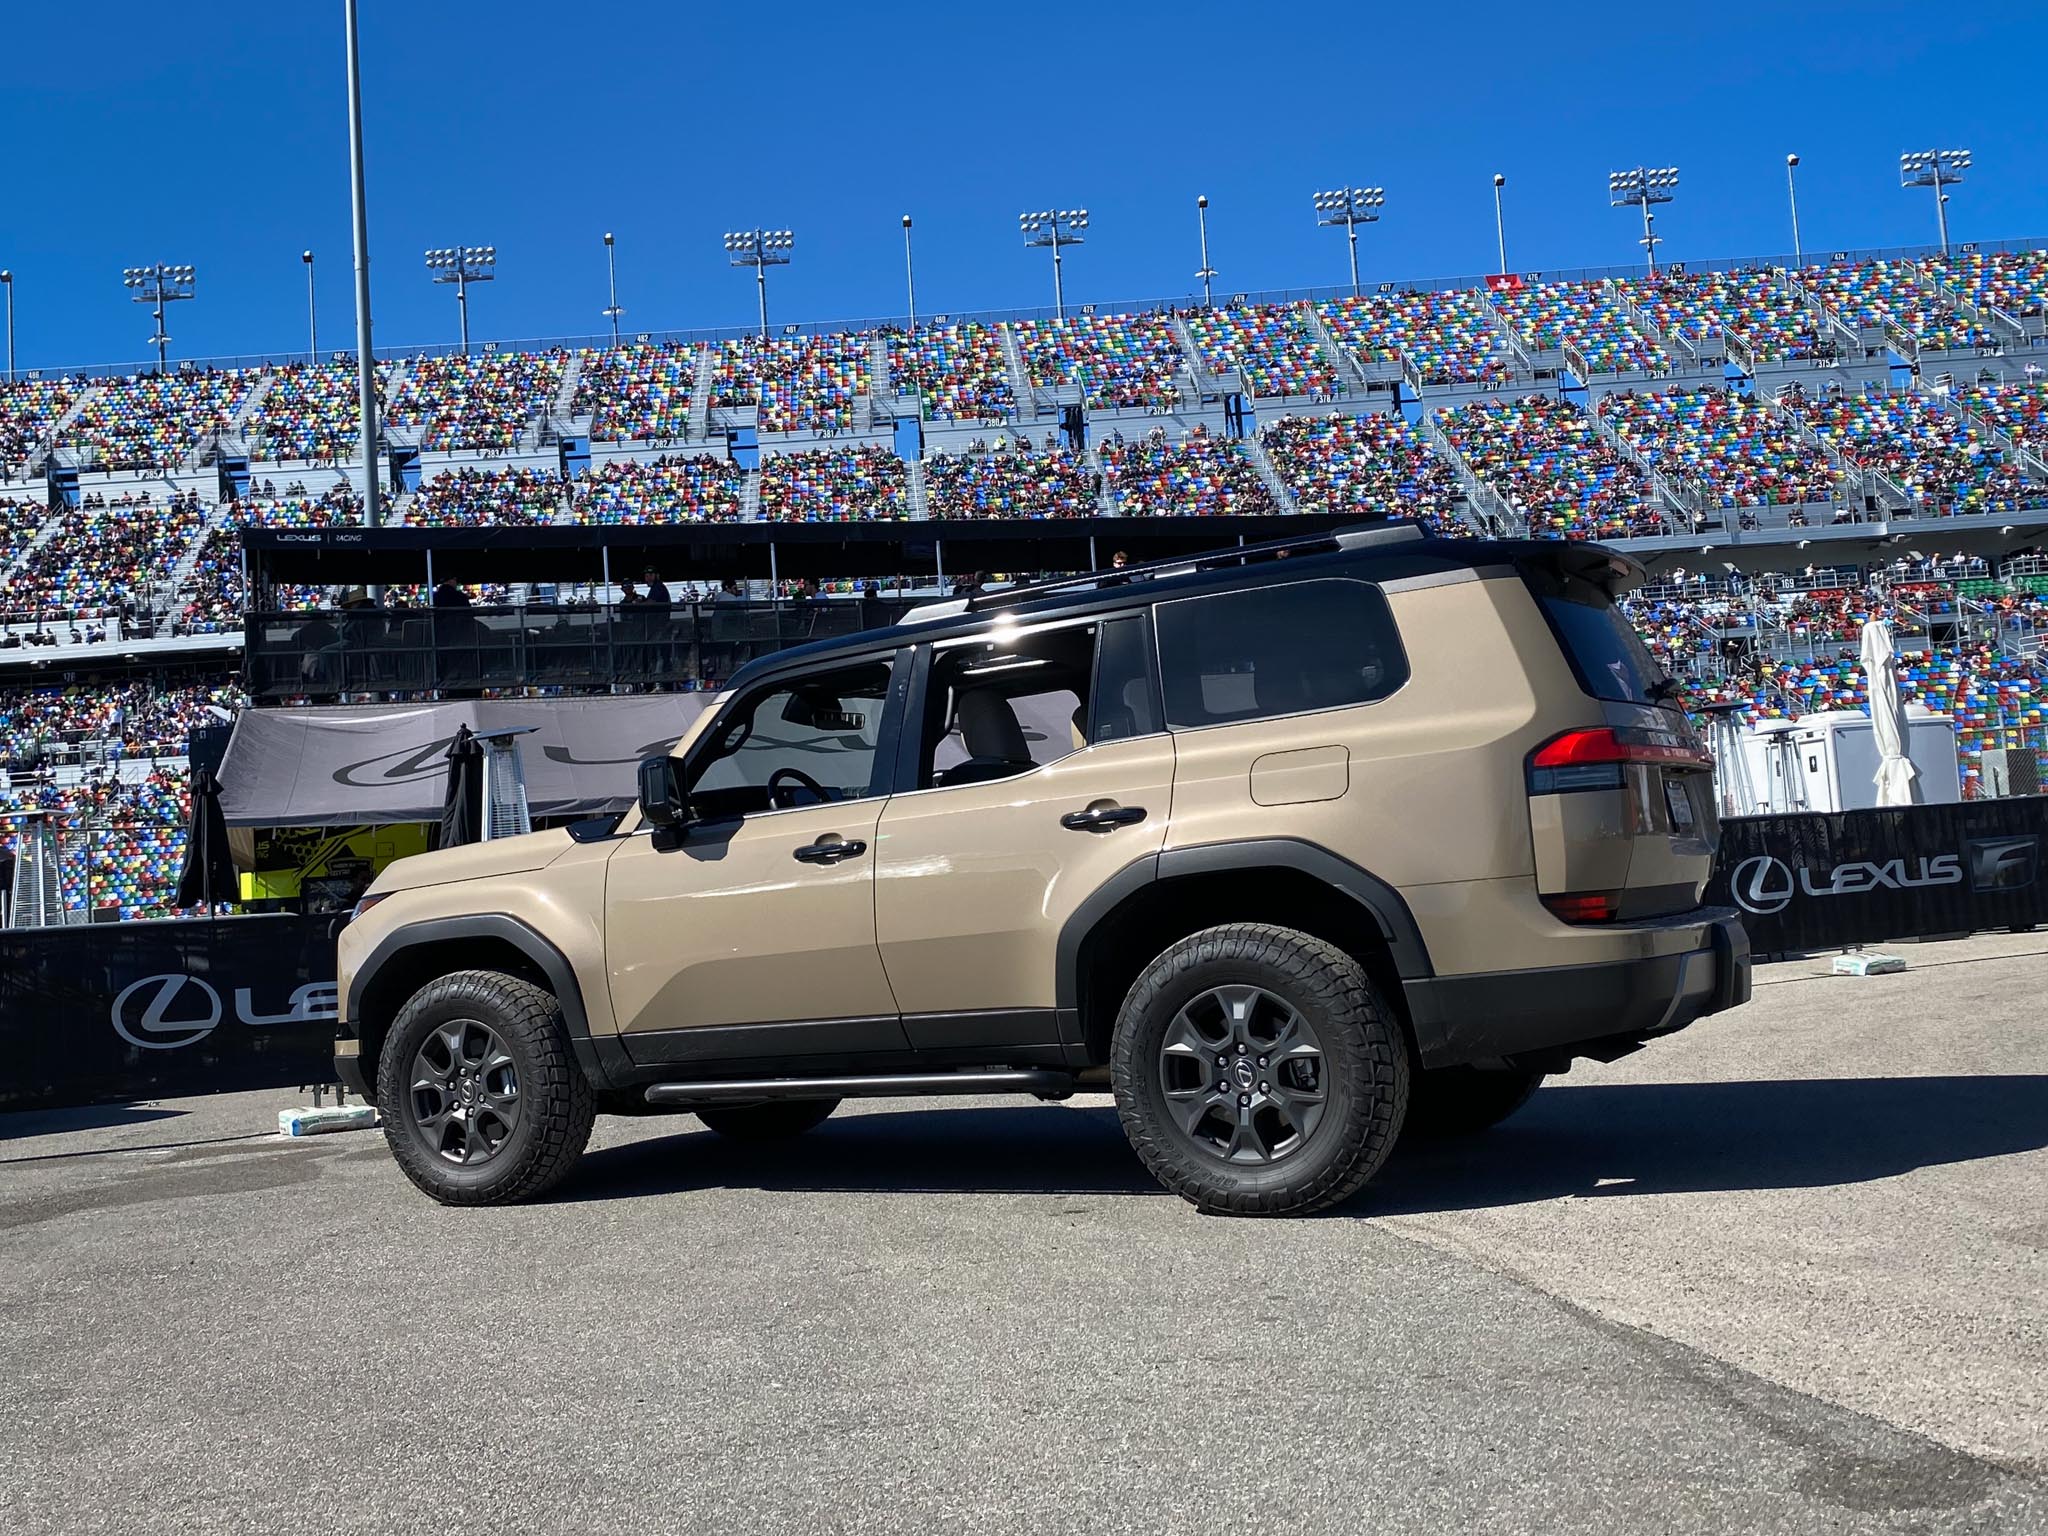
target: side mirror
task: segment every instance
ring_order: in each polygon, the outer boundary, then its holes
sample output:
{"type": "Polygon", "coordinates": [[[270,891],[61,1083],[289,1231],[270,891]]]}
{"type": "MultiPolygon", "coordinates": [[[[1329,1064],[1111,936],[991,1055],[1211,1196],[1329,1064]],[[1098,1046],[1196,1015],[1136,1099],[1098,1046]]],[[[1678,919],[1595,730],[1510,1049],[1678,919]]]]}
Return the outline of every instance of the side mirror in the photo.
{"type": "Polygon", "coordinates": [[[658,828],[672,828],[684,819],[678,797],[673,759],[666,755],[644,758],[638,766],[638,794],[643,817],[650,826],[658,828]]]}

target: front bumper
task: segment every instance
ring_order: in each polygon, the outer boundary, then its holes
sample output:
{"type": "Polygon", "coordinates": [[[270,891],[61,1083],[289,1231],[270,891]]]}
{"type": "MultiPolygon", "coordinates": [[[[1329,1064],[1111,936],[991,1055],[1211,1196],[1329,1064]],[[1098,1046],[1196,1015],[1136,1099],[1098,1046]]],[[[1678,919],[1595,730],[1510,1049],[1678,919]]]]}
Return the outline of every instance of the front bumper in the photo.
{"type": "Polygon", "coordinates": [[[337,1037],[333,1061],[337,1080],[347,1089],[366,1102],[374,1100],[373,1084],[366,1082],[363,1060],[360,1053],[360,1042],[352,1036],[337,1037]]]}
{"type": "Polygon", "coordinates": [[[1695,946],[1675,953],[1556,968],[1481,973],[1410,980],[1404,987],[1422,1064],[1426,1069],[1519,1057],[1545,1070],[1558,1070],[1575,1055],[1611,1060],[1647,1040],[1674,1032],[1704,1016],[1746,1003],[1751,993],[1751,959],[1748,937],[1733,909],[1709,909],[1687,915],[1686,924],[1700,929],[1695,946]]]}

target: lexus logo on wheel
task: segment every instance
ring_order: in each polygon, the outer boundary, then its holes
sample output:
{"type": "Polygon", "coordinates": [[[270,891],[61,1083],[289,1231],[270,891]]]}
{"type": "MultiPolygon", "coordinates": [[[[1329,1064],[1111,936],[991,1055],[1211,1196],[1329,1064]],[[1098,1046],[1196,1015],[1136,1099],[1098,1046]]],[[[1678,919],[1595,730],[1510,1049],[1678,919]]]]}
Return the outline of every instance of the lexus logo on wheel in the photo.
{"type": "Polygon", "coordinates": [[[146,1050],[169,1050],[197,1043],[213,1031],[223,1019],[221,996],[203,979],[182,974],[165,974],[140,978],[122,989],[111,1006],[111,1022],[116,1032],[130,1044],[146,1050]]]}
{"type": "Polygon", "coordinates": [[[1785,909],[1791,902],[1795,889],[1793,873],[1786,863],[1772,855],[1764,854],[1750,857],[1735,868],[1730,880],[1730,891],[1743,909],[1759,915],[1772,915],[1785,909]]]}

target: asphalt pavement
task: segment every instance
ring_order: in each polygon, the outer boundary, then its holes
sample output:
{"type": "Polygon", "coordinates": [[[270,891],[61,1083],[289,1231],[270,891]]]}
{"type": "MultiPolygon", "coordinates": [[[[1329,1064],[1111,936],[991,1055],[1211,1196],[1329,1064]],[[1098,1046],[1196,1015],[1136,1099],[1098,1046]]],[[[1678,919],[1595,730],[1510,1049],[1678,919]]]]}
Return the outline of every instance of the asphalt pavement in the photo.
{"type": "Polygon", "coordinates": [[[2048,938],[2024,935],[1902,947],[1907,975],[1837,980],[1816,960],[1762,969],[1756,1003],[1610,1067],[1579,1067],[1486,1138],[1400,1152],[1377,1184],[1339,1214],[1291,1223],[1206,1218],[1149,1185],[1103,1100],[869,1103],[782,1147],[726,1144],[686,1120],[605,1121],[578,1175],[542,1206],[449,1212],[415,1193],[372,1132],[280,1142],[274,1093],[0,1118],[0,1531],[915,1531],[2048,1532],[2048,1031],[2038,1006],[2048,938]]]}

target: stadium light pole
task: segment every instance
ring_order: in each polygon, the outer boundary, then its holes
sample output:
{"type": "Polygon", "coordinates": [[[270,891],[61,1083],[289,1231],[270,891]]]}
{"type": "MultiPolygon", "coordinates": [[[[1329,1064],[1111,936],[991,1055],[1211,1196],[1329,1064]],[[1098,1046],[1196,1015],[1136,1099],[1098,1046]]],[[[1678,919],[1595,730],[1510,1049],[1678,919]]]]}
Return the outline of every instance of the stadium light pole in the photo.
{"type": "Polygon", "coordinates": [[[315,254],[309,250],[303,250],[301,260],[306,269],[308,304],[309,334],[309,363],[317,366],[318,356],[317,323],[314,276],[315,254]]]}
{"type": "Polygon", "coordinates": [[[1056,318],[1064,319],[1062,252],[1063,247],[1085,243],[1080,233],[1089,227],[1089,212],[1085,209],[1027,211],[1019,215],[1019,226],[1026,248],[1050,247],[1053,260],[1056,318]]]}
{"type": "Polygon", "coordinates": [[[155,327],[154,343],[159,355],[159,372],[167,371],[167,347],[169,339],[165,329],[165,306],[169,303],[194,298],[194,268],[189,265],[172,265],[159,262],[151,266],[123,269],[124,286],[131,289],[134,302],[153,304],[155,327]]]}
{"type": "Polygon", "coordinates": [[[793,253],[793,232],[789,230],[756,230],[728,232],[724,237],[724,246],[733,267],[753,267],[757,279],[760,336],[768,336],[768,315],[765,272],[769,266],[790,264],[793,253]]]}
{"type": "Polygon", "coordinates": [[[1803,267],[1803,257],[1796,191],[1796,170],[1801,161],[1798,153],[1787,153],[1786,160],[1788,189],[1795,267],[1803,267]]]}
{"type": "Polygon", "coordinates": [[[1384,189],[1380,187],[1346,188],[1313,194],[1313,203],[1319,226],[1342,227],[1347,230],[1352,297],[1358,297],[1360,290],[1357,248],[1357,225],[1377,222],[1385,202],[1384,189]]]}
{"type": "Polygon", "coordinates": [[[365,168],[363,143],[357,0],[344,0],[352,213],[352,230],[357,336],[359,439],[362,454],[360,491],[366,527],[380,527],[381,512],[376,464],[377,442],[377,408],[373,349],[365,168]]]}
{"type": "Polygon", "coordinates": [[[467,316],[467,288],[470,284],[495,280],[496,251],[494,246],[459,246],[425,251],[425,262],[436,284],[452,284],[457,288],[461,350],[466,357],[469,351],[469,328],[467,316]]]}
{"type": "Polygon", "coordinates": [[[1508,269],[1505,247],[1503,203],[1504,174],[1495,173],[1493,177],[1493,194],[1496,223],[1499,274],[1505,275],[1508,269]]]}
{"type": "Polygon", "coordinates": [[[1663,242],[1654,232],[1654,217],[1651,212],[1652,206],[1671,202],[1679,181],[1679,169],[1674,166],[1659,168],[1638,167],[1631,170],[1611,172],[1608,181],[1610,206],[1640,207],[1645,231],[1639,243],[1644,246],[1650,276],[1656,276],[1655,245],[1663,242]]]}
{"type": "Polygon", "coordinates": [[[1200,268],[1195,275],[1203,284],[1204,308],[1213,307],[1211,288],[1212,280],[1217,274],[1210,264],[1207,241],[1206,216],[1208,201],[1206,195],[1198,195],[1197,203],[1201,261],[1200,268]]]}
{"type": "Polygon", "coordinates": [[[1972,152],[1967,149],[1931,150],[1904,153],[1900,157],[1900,184],[1902,188],[1931,187],[1935,192],[1941,250],[1945,259],[1949,254],[1950,245],[1946,214],[1947,196],[1943,188],[1962,182],[1963,175],[1972,165],[1972,152]]]}
{"type": "Polygon", "coordinates": [[[6,302],[7,378],[9,383],[16,382],[14,327],[14,279],[11,270],[0,270],[0,286],[5,288],[6,302]]]}
{"type": "Polygon", "coordinates": [[[906,283],[909,317],[907,340],[910,350],[913,390],[916,397],[918,420],[921,428],[925,418],[925,406],[915,333],[917,326],[912,239],[913,219],[906,213],[900,217],[904,239],[906,283]]]}
{"type": "Polygon", "coordinates": [[[602,314],[610,320],[613,348],[619,347],[620,331],[619,322],[624,312],[618,301],[616,279],[614,232],[605,231],[602,238],[607,257],[609,304],[602,314]]]}

